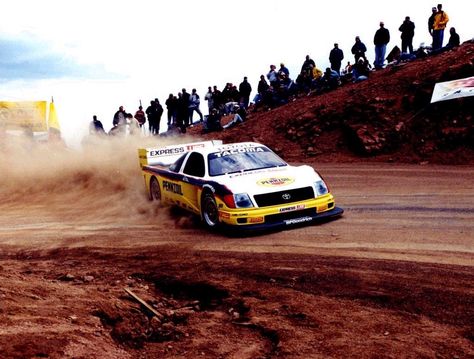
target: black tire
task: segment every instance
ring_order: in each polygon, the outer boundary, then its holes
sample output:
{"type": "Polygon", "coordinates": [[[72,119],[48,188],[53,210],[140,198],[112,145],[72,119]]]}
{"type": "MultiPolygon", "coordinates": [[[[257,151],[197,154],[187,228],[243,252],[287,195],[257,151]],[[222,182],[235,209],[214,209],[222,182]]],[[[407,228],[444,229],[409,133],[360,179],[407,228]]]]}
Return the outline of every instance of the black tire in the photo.
{"type": "Polygon", "coordinates": [[[150,181],[150,199],[152,200],[161,201],[161,191],[159,183],[156,177],[152,177],[150,181]]]}
{"type": "Polygon", "coordinates": [[[217,205],[213,194],[207,192],[203,194],[201,202],[201,211],[203,220],[206,226],[210,228],[216,228],[219,224],[219,215],[217,205]]]}

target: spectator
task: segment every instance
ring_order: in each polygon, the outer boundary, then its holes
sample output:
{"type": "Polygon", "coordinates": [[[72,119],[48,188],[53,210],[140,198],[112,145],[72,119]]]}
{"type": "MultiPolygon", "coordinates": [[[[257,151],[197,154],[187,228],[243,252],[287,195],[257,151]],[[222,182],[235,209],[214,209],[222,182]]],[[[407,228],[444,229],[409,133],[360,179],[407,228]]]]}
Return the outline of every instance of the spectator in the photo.
{"type": "Polygon", "coordinates": [[[200,98],[196,91],[196,89],[192,89],[192,92],[190,96],[189,103],[189,123],[192,124],[193,122],[193,115],[194,111],[196,111],[200,117],[200,122],[203,122],[203,116],[201,112],[199,107],[200,105],[200,98]]]}
{"type": "Polygon", "coordinates": [[[96,115],[93,115],[93,119],[90,124],[89,129],[89,134],[94,135],[105,135],[105,131],[103,127],[103,124],[98,120],[96,115]]]}
{"type": "Polygon", "coordinates": [[[223,109],[224,103],[222,92],[219,90],[218,89],[216,85],[214,85],[213,88],[213,95],[212,93],[214,108],[216,108],[219,112],[223,109]]]}
{"type": "Polygon", "coordinates": [[[442,4],[437,4],[437,12],[434,18],[433,31],[433,45],[432,47],[434,51],[440,49],[443,45],[444,35],[444,31],[447,25],[449,18],[447,14],[442,9],[442,4]]]}
{"type": "Polygon", "coordinates": [[[243,81],[239,86],[239,91],[241,98],[241,104],[242,102],[244,108],[247,109],[249,104],[251,91],[252,91],[252,88],[246,77],[244,77],[243,81]]]}
{"type": "Polygon", "coordinates": [[[309,55],[306,55],[306,57],[301,69],[301,72],[309,71],[308,70],[311,64],[313,67],[317,67],[316,66],[315,62],[311,59],[309,55]]]}
{"type": "Polygon", "coordinates": [[[126,113],[124,110],[123,106],[120,106],[118,111],[114,114],[113,121],[113,127],[118,126],[126,124],[126,113]]]}
{"type": "Polygon", "coordinates": [[[169,94],[169,96],[165,102],[165,103],[167,110],[167,123],[168,129],[172,126],[176,124],[176,116],[177,98],[173,94],[169,94]]]}
{"type": "Polygon", "coordinates": [[[233,109],[234,117],[230,122],[223,126],[223,129],[227,129],[233,127],[238,124],[244,122],[246,118],[246,111],[243,107],[236,105],[233,109]]]}
{"type": "Polygon", "coordinates": [[[161,117],[164,110],[159,101],[156,97],[153,104],[153,122],[150,127],[149,123],[150,133],[153,135],[158,135],[159,133],[161,117]]]}
{"type": "Polygon", "coordinates": [[[428,30],[431,36],[433,37],[433,33],[435,17],[437,13],[437,9],[436,7],[432,7],[432,13],[430,16],[428,20],[428,30]]]}
{"type": "Polygon", "coordinates": [[[362,57],[366,58],[365,57],[365,54],[367,50],[367,49],[364,43],[361,41],[359,36],[356,36],[354,45],[353,46],[351,49],[351,51],[355,58],[355,62],[357,63],[358,59],[362,57]]]}
{"type": "Polygon", "coordinates": [[[450,37],[448,43],[445,47],[446,50],[456,47],[460,45],[460,38],[456,31],[454,27],[451,27],[450,30],[450,37]]]}
{"type": "Polygon", "coordinates": [[[142,128],[142,127],[146,121],[145,111],[144,113],[143,109],[144,108],[140,105],[138,110],[136,112],[134,116],[140,128],[142,128]]]}
{"type": "Polygon", "coordinates": [[[285,67],[284,63],[281,63],[280,65],[279,74],[283,74],[282,73],[286,75],[286,77],[290,78],[289,77],[289,71],[287,67],[285,67]]]}
{"type": "Polygon", "coordinates": [[[401,51],[405,53],[410,52],[408,53],[413,54],[413,40],[414,34],[415,24],[411,21],[409,16],[406,16],[405,20],[399,28],[399,30],[401,33],[401,51]]]}
{"type": "Polygon", "coordinates": [[[374,35],[375,55],[375,59],[374,63],[375,69],[382,69],[384,65],[385,60],[386,46],[390,40],[389,30],[384,27],[384,23],[380,21],[379,28],[374,35]]]}
{"type": "Polygon", "coordinates": [[[338,72],[328,67],[329,68],[326,68],[325,72],[321,79],[321,90],[332,90],[336,88],[340,85],[340,76],[338,72]]]}
{"type": "Polygon", "coordinates": [[[185,127],[189,127],[190,123],[189,112],[190,98],[190,94],[186,92],[186,88],[183,88],[181,94],[181,104],[179,104],[183,107],[181,108],[183,117],[183,123],[185,127]],[[186,115],[183,114],[186,112],[186,115]]]}
{"type": "Polygon", "coordinates": [[[369,61],[364,57],[362,57],[358,59],[358,60],[353,66],[352,71],[353,77],[353,81],[356,82],[367,80],[370,72],[370,66],[369,61]]]}
{"type": "Polygon", "coordinates": [[[205,123],[204,121],[203,129],[203,133],[207,133],[216,131],[220,131],[222,130],[221,121],[221,116],[216,108],[212,108],[214,109],[211,109],[211,113],[207,116],[205,123]]]}
{"type": "Polygon", "coordinates": [[[331,65],[331,69],[335,71],[339,74],[340,74],[341,64],[344,57],[343,51],[338,47],[338,43],[334,43],[334,48],[330,51],[329,60],[331,65]]]}
{"type": "Polygon", "coordinates": [[[278,83],[278,79],[275,65],[270,65],[270,70],[267,74],[267,79],[269,80],[270,86],[271,86],[275,87],[278,83]]]}
{"type": "Polygon", "coordinates": [[[205,95],[204,99],[207,101],[208,105],[208,113],[210,113],[212,108],[214,107],[213,95],[212,91],[212,87],[210,86],[208,87],[208,91],[205,95]]]}

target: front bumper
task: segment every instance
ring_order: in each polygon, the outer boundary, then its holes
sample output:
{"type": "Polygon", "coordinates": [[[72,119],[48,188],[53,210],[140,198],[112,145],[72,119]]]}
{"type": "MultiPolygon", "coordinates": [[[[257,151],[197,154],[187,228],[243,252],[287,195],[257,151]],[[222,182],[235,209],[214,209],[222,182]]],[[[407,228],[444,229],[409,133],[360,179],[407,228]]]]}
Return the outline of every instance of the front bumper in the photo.
{"type": "Polygon", "coordinates": [[[221,224],[239,230],[256,230],[295,226],[317,221],[327,220],[333,218],[343,215],[343,209],[335,206],[334,199],[330,193],[326,195],[314,199],[283,205],[259,208],[239,209],[234,209],[220,208],[219,212],[221,224]]]}

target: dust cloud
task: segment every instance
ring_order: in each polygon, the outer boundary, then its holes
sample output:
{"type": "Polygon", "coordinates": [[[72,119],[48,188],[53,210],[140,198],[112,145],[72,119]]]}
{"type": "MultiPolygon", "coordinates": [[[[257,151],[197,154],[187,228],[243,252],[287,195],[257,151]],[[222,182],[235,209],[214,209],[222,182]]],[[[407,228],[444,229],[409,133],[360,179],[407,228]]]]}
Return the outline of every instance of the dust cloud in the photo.
{"type": "Polygon", "coordinates": [[[138,160],[137,149],[141,147],[157,147],[179,142],[193,142],[188,138],[158,138],[140,137],[112,138],[88,138],[80,150],[73,150],[61,144],[37,143],[28,138],[13,136],[0,139],[0,210],[12,216],[22,217],[22,213],[41,218],[24,219],[25,223],[29,221],[35,222],[51,220],[56,222],[77,223],[148,223],[156,222],[157,216],[169,216],[169,211],[159,208],[148,200],[138,160]]]}

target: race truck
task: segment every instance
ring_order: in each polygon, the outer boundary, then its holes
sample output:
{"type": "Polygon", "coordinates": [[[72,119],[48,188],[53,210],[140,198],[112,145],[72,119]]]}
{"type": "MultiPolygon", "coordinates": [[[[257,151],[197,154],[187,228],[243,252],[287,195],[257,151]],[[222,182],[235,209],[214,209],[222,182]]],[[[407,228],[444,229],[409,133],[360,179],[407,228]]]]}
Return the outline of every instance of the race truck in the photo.
{"type": "Polygon", "coordinates": [[[342,215],[343,209],[336,207],[334,198],[322,177],[309,165],[295,166],[289,165],[268,147],[257,142],[246,142],[225,144],[221,141],[204,141],[154,148],[144,148],[137,150],[147,192],[150,199],[166,204],[178,206],[200,216],[205,225],[210,228],[230,226],[241,229],[268,229],[312,222],[318,220],[336,218],[342,215]]]}

